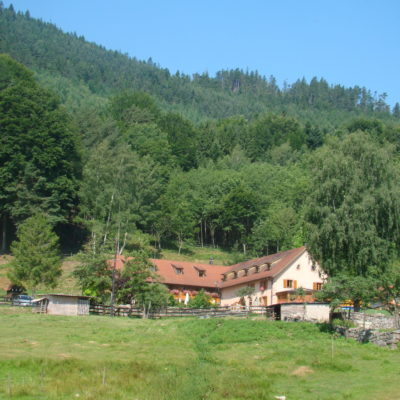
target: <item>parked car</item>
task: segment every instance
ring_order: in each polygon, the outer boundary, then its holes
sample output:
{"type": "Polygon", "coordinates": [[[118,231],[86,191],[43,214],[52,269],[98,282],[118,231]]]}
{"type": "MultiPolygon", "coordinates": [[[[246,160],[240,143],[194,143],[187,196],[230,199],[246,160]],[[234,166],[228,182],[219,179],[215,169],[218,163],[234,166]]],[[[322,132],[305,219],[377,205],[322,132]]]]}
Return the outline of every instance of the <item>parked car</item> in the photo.
{"type": "Polygon", "coordinates": [[[25,295],[18,295],[12,298],[12,305],[15,306],[32,306],[32,302],[33,298],[31,296],[25,295]]]}

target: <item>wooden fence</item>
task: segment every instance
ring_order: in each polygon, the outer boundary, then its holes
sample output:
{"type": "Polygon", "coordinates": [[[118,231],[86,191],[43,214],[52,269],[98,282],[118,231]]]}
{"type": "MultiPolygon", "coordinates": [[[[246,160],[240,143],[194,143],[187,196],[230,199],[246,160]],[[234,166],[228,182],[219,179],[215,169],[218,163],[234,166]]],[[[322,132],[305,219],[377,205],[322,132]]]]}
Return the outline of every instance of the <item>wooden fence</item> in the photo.
{"type": "MultiPolygon", "coordinates": [[[[184,308],[178,307],[168,307],[154,312],[150,312],[149,317],[152,318],[177,317],[192,317],[194,316],[207,318],[212,317],[224,317],[228,316],[245,317],[252,315],[261,315],[272,319],[274,316],[271,310],[261,306],[252,306],[248,307],[236,306],[226,306],[224,307],[215,307],[207,309],[184,308]]],[[[139,308],[127,305],[121,305],[119,306],[114,306],[114,316],[129,317],[143,317],[143,311],[139,308]]],[[[90,313],[97,315],[112,315],[112,308],[108,305],[90,305],[90,313]]]]}
{"type": "Polygon", "coordinates": [[[0,305],[11,305],[11,298],[6,296],[2,296],[4,297],[0,297],[0,305]]]}

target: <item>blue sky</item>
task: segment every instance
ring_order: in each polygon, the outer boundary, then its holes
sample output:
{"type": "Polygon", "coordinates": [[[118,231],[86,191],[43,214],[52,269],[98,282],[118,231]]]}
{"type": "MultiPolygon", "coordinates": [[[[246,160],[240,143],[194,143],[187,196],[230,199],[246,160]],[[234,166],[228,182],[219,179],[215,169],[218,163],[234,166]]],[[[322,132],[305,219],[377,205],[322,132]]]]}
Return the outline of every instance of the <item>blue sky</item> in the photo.
{"type": "Polygon", "coordinates": [[[83,35],[86,39],[146,61],[149,57],[172,72],[178,70],[187,74],[207,72],[212,75],[220,69],[237,68],[257,70],[263,75],[274,75],[281,85],[285,80],[290,84],[299,78],[325,77],[330,84],[354,85],[365,86],[373,92],[388,93],[389,105],[400,100],[400,1],[396,0],[235,0],[107,0],[22,0],[4,1],[5,7],[12,3],[16,10],[29,10],[32,16],[55,24],[63,30],[83,35]]]}

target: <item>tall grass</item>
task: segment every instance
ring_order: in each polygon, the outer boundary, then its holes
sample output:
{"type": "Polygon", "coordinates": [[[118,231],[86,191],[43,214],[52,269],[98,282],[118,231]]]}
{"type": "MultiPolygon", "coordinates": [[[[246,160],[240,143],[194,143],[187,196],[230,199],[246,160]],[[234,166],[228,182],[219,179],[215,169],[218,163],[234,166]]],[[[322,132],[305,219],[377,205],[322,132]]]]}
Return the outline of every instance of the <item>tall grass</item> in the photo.
{"type": "Polygon", "coordinates": [[[61,317],[42,315],[4,313],[5,308],[0,308],[0,399],[122,399],[176,400],[219,399],[270,399],[283,394],[288,400],[329,399],[399,399],[397,381],[400,371],[400,354],[398,350],[393,351],[332,337],[329,332],[323,332],[315,325],[304,323],[289,323],[247,319],[174,319],[149,321],[101,317],[61,317]]]}

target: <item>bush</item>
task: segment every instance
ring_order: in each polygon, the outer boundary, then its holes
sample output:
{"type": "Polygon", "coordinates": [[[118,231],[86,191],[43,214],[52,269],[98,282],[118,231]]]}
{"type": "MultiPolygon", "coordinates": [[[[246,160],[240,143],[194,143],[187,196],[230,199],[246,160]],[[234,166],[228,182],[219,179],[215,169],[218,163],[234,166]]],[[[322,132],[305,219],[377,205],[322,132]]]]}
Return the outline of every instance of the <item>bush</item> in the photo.
{"type": "Polygon", "coordinates": [[[188,305],[192,308],[210,308],[211,306],[211,296],[205,293],[203,289],[198,292],[198,293],[195,297],[190,300],[188,305]]]}
{"type": "Polygon", "coordinates": [[[355,325],[351,320],[345,320],[338,318],[334,318],[336,319],[333,319],[331,324],[333,328],[340,327],[348,328],[352,328],[356,326],[355,325]]]}

